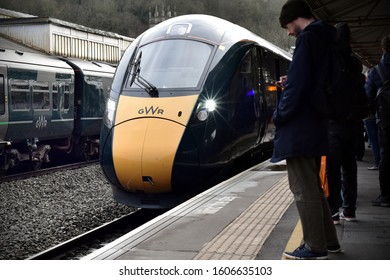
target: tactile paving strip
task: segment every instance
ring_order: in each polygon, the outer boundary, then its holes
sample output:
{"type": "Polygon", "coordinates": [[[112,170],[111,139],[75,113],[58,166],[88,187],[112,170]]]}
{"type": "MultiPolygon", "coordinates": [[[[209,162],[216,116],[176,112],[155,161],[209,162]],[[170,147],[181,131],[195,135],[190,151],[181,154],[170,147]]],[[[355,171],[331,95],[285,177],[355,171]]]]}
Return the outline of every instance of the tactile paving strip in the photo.
{"type": "Polygon", "coordinates": [[[216,236],[211,241],[206,244],[194,259],[201,260],[250,260],[255,258],[271,232],[292,202],[293,196],[288,186],[287,176],[285,176],[262,195],[238,217],[216,236]]]}

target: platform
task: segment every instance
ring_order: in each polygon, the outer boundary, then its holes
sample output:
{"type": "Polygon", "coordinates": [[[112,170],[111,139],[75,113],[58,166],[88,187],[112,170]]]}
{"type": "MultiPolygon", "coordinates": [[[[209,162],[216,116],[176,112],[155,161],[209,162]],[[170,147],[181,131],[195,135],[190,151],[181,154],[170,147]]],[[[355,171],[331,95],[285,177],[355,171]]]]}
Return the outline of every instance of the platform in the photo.
{"type": "MultiPolygon", "coordinates": [[[[251,168],[219,184],[123,236],[115,241],[93,252],[83,259],[156,260],[281,260],[283,251],[295,249],[302,242],[302,233],[293,197],[288,187],[287,176],[284,162],[273,164],[267,161],[251,168]]],[[[372,207],[370,201],[379,194],[378,172],[366,169],[372,164],[372,156],[370,150],[366,150],[364,161],[358,163],[358,197],[357,222],[343,222],[336,226],[343,253],[329,254],[329,259],[338,260],[390,260],[390,208],[372,207]]]]}

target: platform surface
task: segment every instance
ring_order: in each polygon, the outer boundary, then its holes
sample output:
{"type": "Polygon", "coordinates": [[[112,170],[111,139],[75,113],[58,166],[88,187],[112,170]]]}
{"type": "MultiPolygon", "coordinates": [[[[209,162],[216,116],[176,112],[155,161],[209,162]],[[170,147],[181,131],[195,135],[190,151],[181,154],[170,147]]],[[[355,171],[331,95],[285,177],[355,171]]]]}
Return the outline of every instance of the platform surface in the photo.
{"type": "MultiPolygon", "coordinates": [[[[285,162],[274,164],[267,161],[249,169],[219,184],[123,236],[115,241],[93,252],[83,259],[156,260],[276,260],[283,259],[282,254],[285,250],[294,250],[302,241],[302,233],[298,216],[293,198],[288,186],[285,162]]],[[[390,208],[372,206],[370,201],[379,195],[378,171],[367,170],[372,164],[372,155],[367,148],[364,160],[358,163],[358,185],[357,222],[343,222],[336,226],[343,253],[329,254],[329,259],[338,260],[390,260],[390,208]]]]}

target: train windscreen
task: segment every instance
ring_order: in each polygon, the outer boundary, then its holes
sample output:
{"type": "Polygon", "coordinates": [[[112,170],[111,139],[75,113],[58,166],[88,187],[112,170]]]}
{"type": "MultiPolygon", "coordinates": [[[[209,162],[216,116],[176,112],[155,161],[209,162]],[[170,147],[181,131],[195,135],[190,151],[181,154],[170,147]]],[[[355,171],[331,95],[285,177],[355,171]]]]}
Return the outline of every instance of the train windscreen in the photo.
{"type": "Polygon", "coordinates": [[[177,39],[175,40],[165,40],[152,43],[141,47],[138,51],[137,59],[135,59],[133,69],[130,74],[134,77],[129,79],[127,88],[138,88],[142,87],[142,83],[138,82],[140,78],[159,89],[168,88],[195,88],[199,86],[200,80],[204,71],[213,49],[213,46],[202,42],[177,39]]]}

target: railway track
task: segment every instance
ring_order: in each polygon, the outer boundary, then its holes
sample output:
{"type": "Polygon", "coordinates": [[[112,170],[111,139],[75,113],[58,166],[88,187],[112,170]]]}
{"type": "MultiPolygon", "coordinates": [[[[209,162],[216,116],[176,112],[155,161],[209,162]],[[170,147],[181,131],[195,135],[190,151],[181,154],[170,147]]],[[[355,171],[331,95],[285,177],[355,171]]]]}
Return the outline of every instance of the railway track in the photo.
{"type": "Polygon", "coordinates": [[[0,177],[0,182],[7,182],[22,179],[48,174],[59,171],[72,169],[79,168],[91,165],[92,164],[96,164],[100,161],[97,159],[95,160],[86,161],[82,162],[78,162],[62,165],[58,165],[37,170],[33,171],[23,171],[23,170],[17,173],[3,176],[4,177],[0,177]]]}
{"type": "Polygon", "coordinates": [[[95,250],[116,239],[128,232],[138,227],[165,212],[167,210],[160,210],[140,209],[132,213],[124,216],[87,232],[69,240],[32,256],[27,259],[32,260],[68,260],[79,259],[95,250]]]}

